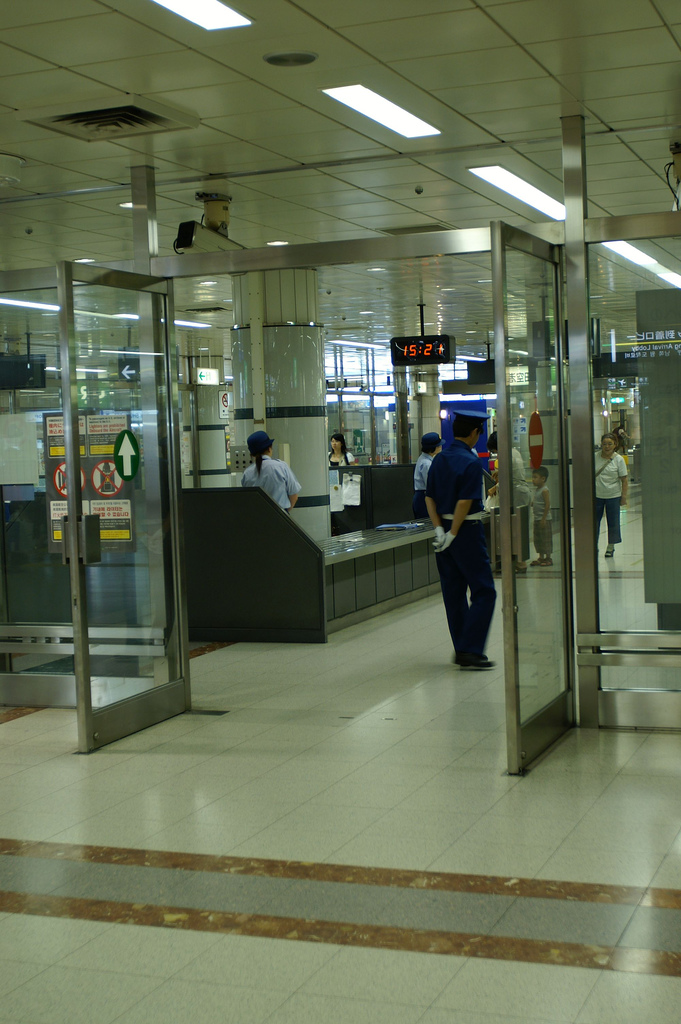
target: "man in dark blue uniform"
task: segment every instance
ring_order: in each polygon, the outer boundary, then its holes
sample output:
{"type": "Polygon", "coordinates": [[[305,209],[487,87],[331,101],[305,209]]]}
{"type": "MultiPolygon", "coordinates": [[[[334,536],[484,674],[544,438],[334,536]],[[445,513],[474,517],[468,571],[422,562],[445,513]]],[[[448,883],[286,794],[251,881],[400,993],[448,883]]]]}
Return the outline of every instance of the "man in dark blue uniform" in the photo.
{"type": "Polygon", "coordinates": [[[470,410],[456,411],[453,429],[455,442],[434,459],[427,478],[426,501],[429,516],[436,532],[435,550],[447,620],[455,651],[454,662],[463,669],[482,670],[493,668],[494,664],[483,654],[496,600],[496,594],[481,517],[483,511],[482,496],[483,465],[477,455],[472,450],[482,434],[484,420],[488,418],[470,410]]]}

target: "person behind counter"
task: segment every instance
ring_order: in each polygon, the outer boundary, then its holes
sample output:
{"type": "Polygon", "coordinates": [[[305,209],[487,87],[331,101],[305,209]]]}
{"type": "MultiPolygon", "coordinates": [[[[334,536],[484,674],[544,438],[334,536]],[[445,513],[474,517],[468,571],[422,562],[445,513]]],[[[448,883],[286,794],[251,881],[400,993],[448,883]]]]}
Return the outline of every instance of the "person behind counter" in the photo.
{"type": "Polygon", "coordinates": [[[413,514],[415,519],[428,518],[428,513],[425,499],[427,478],[434,456],[442,450],[442,440],[438,432],[428,432],[421,437],[421,452],[415,466],[414,475],[414,493],[412,503],[413,514]]]}
{"type": "Polygon", "coordinates": [[[272,459],[272,446],[274,442],[265,431],[256,431],[247,438],[247,443],[250,454],[256,457],[256,461],[245,470],[241,482],[243,487],[261,487],[284,511],[288,511],[296,505],[301,486],[288,465],[284,461],[272,459]]]}
{"type": "Polygon", "coordinates": [[[331,435],[330,443],[331,445],[331,450],[329,454],[329,464],[331,468],[335,468],[341,465],[351,465],[356,461],[354,456],[347,449],[344,435],[338,432],[331,435]]]}

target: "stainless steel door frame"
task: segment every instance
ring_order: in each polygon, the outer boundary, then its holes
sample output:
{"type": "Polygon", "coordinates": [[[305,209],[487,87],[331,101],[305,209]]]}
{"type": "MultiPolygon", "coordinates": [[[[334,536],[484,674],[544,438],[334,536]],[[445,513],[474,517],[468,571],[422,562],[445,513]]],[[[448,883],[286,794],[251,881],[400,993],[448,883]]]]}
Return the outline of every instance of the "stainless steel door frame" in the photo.
{"type": "MultiPolygon", "coordinates": [[[[168,481],[172,554],[172,600],[175,610],[172,627],[174,636],[165,635],[165,645],[177,641],[180,661],[180,679],[99,709],[93,709],[91,696],[90,645],[93,639],[88,628],[86,576],[78,524],[83,511],[80,488],[70,486],[67,491],[68,515],[65,537],[68,551],[73,617],[73,647],[79,751],[86,752],[186,710],[190,705],[187,623],[183,579],[184,568],[181,547],[182,528],[180,506],[181,478],[178,385],[178,358],[173,329],[172,282],[142,275],[63,262],[56,269],[59,306],[64,404],[65,454],[68,479],[80,480],[81,470],[78,419],[79,415],[76,370],[76,332],[73,294],[75,284],[100,285],[108,288],[129,290],[148,296],[148,302],[140,303],[141,316],[148,316],[148,328],[153,333],[163,328],[153,309],[154,296],[166,297],[166,344],[162,344],[164,377],[168,391],[167,421],[162,427],[167,430],[170,474],[168,481]]],[[[151,585],[168,586],[167,582],[156,583],[151,585]]],[[[157,465],[154,475],[161,471],[157,465]]],[[[159,632],[152,627],[151,634],[159,632]]]]}
{"type": "Polygon", "coordinates": [[[573,666],[572,579],[569,534],[569,484],[564,454],[567,450],[562,371],[564,352],[560,249],[543,240],[500,222],[494,222],[491,227],[495,347],[496,400],[498,426],[500,515],[499,520],[502,572],[502,612],[503,618],[508,772],[516,775],[574,724],[573,666]],[[557,697],[525,723],[521,719],[517,587],[515,563],[521,553],[519,547],[519,516],[513,506],[512,445],[506,365],[506,343],[508,338],[506,253],[509,248],[539,259],[551,268],[555,323],[558,412],[559,482],[561,496],[562,526],[560,533],[562,575],[563,631],[562,641],[565,654],[565,687],[557,697]]]}

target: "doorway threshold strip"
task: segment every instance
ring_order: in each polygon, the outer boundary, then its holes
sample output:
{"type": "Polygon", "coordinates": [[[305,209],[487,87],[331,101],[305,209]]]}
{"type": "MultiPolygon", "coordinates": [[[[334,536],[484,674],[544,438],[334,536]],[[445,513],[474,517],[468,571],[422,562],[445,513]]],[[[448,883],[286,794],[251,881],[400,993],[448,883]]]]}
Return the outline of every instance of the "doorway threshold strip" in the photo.
{"type": "Polygon", "coordinates": [[[4,709],[0,708],[0,725],[4,724],[13,721],[45,709],[41,707],[14,707],[4,709]]]}
{"type": "Polygon", "coordinates": [[[4,913],[132,925],[286,940],[487,959],[676,977],[681,976],[681,953],[664,951],[525,939],[514,937],[417,929],[233,912],[200,910],[184,907],[0,891],[0,912],[4,913]]]}
{"type": "Polygon", "coordinates": [[[188,853],[150,849],[140,849],[0,838],[0,855],[80,862],[122,865],[248,876],[426,890],[636,906],[681,910],[681,890],[562,881],[358,866],[340,864],[188,853]]]}

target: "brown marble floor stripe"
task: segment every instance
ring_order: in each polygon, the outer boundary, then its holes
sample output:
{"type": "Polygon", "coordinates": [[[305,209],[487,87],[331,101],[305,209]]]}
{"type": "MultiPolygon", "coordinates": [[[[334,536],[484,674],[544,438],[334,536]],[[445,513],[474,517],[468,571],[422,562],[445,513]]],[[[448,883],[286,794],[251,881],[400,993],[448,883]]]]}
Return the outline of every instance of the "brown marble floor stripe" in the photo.
{"type": "Polygon", "coordinates": [[[658,951],[631,949],[485,935],[408,929],[404,928],[322,921],[176,907],[0,891],[0,912],[175,929],[256,937],[457,956],[679,977],[681,973],[681,955],[658,951]]]}
{"type": "Polygon", "coordinates": [[[44,709],[40,707],[16,707],[12,708],[0,709],[0,724],[4,724],[35,713],[44,709]]]}
{"type": "Polygon", "coordinates": [[[206,644],[200,647],[190,650],[189,655],[189,659],[191,659],[220,650],[233,645],[237,642],[211,642],[213,643],[206,644]]]}
{"type": "Polygon", "coordinates": [[[681,910],[681,891],[629,886],[600,885],[592,883],[434,872],[256,858],[247,858],[166,851],[8,839],[0,839],[0,854],[72,861],[176,869],[217,873],[417,889],[537,898],[619,905],[640,905],[681,910]]]}

